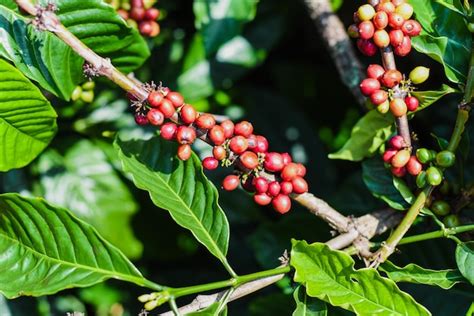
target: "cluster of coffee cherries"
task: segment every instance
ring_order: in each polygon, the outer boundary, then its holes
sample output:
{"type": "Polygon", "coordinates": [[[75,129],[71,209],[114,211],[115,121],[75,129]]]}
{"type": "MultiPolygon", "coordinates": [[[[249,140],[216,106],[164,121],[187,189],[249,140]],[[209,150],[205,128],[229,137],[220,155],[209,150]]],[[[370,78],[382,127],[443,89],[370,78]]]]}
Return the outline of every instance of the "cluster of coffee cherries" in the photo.
{"type": "Polygon", "coordinates": [[[401,72],[397,70],[386,70],[381,65],[375,64],[370,64],[367,69],[367,78],[360,83],[361,92],[366,96],[370,98],[370,101],[380,113],[384,114],[389,111],[396,117],[400,117],[407,114],[408,111],[413,112],[417,110],[419,106],[419,100],[410,94],[414,89],[413,84],[420,84],[424,82],[428,79],[430,70],[426,67],[418,66],[410,72],[408,79],[405,79],[401,72]]]}
{"type": "Polygon", "coordinates": [[[71,100],[74,101],[80,100],[86,103],[92,103],[94,99],[94,94],[95,82],[93,81],[88,81],[84,83],[84,84],[76,86],[71,96],[71,100]]]}
{"type": "Polygon", "coordinates": [[[127,4],[126,9],[122,7],[116,10],[128,24],[133,27],[136,27],[143,36],[152,37],[156,37],[160,32],[160,25],[156,22],[160,14],[159,10],[153,7],[146,8],[143,0],[131,0],[131,2],[127,4]]]}
{"type": "Polygon", "coordinates": [[[276,211],[282,214],[290,211],[291,205],[290,193],[300,194],[308,192],[308,185],[305,179],[306,169],[302,164],[293,162],[291,155],[287,153],[269,152],[269,143],[264,136],[254,134],[254,128],[250,122],[244,121],[235,124],[227,119],[218,124],[212,114],[198,113],[193,106],[185,103],[182,95],[165,87],[160,86],[152,88],[145,103],[134,103],[136,107],[135,120],[137,124],[142,125],[150,124],[160,127],[160,136],[167,140],[177,141],[179,145],[177,155],[179,159],[186,160],[190,158],[192,151],[191,146],[197,138],[203,139],[213,146],[212,155],[203,159],[202,163],[204,168],[212,171],[220,166],[227,167],[233,166],[234,170],[233,174],[226,176],[222,183],[222,188],[228,192],[237,189],[240,185],[246,190],[253,193],[254,201],[260,205],[267,205],[271,204],[276,211]]]}
{"type": "Polygon", "coordinates": [[[354,20],[355,24],[351,25],[348,30],[350,36],[354,38],[358,38],[357,45],[360,50],[364,55],[371,56],[375,55],[378,49],[387,47],[390,45],[394,48],[394,53],[399,56],[406,56],[412,49],[411,38],[420,34],[421,30],[421,26],[417,21],[410,19],[413,14],[413,7],[404,0],[369,0],[369,4],[362,5],[354,15],[354,20]]]}

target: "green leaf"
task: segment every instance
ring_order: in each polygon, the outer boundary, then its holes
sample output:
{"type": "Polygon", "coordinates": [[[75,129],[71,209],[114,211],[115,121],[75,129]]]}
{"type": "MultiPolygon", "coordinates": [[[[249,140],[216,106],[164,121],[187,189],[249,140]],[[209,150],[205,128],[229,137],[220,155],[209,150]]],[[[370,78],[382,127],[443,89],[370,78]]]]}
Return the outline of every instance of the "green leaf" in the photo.
{"type": "Polygon", "coordinates": [[[393,181],[393,177],[390,171],[386,169],[382,160],[380,157],[375,157],[362,162],[363,176],[364,182],[374,196],[386,202],[391,207],[398,210],[405,210],[409,207],[409,203],[406,202],[404,198],[394,185],[393,181]]]}
{"type": "Polygon", "coordinates": [[[393,182],[393,184],[407,203],[412,204],[416,198],[412,191],[408,186],[403,179],[396,177],[392,176],[393,182]]]}
{"type": "Polygon", "coordinates": [[[118,279],[159,290],[160,286],[147,281],[119,250],[112,246],[99,235],[94,228],[73,216],[65,209],[53,206],[42,199],[36,198],[26,198],[16,194],[1,194],[0,199],[0,258],[0,265],[4,272],[0,274],[0,292],[8,298],[13,298],[23,295],[41,296],[51,294],[67,288],[89,286],[111,278],[118,279]]]}
{"type": "Polygon", "coordinates": [[[354,269],[354,260],[344,252],[331,250],[326,244],[316,243],[309,245],[304,241],[292,240],[291,264],[296,270],[294,280],[305,286],[308,295],[325,301],[334,306],[342,307],[359,315],[431,315],[426,309],[415,301],[410,295],[401,291],[394,282],[379,275],[377,270],[368,268],[358,270],[354,269]]]}
{"type": "Polygon", "coordinates": [[[220,304],[221,303],[217,302],[202,310],[194,312],[188,313],[185,315],[192,316],[226,316],[227,314],[227,307],[220,307],[220,304]],[[219,309],[221,309],[220,313],[219,309]]]}
{"type": "Polygon", "coordinates": [[[436,286],[438,286],[444,289],[449,289],[458,283],[467,281],[465,279],[457,269],[435,270],[423,268],[415,264],[409,264],[403,268],[395,265],[389,261],[387,261],[378,268],[388,274],[386,275],[395,282],[406,282],[436,286]]]}
{"type": "Polygon", "coordinates": [[[411,93],[412,95],[418,99],[420,103],[419,107],[416,112],[420,111],[428,107],[436,102],[444,96],[453,93],[458,93],[459,91],[447,85],[443,84],[441,88],[439,90],[431,91],[416,91],[411,93]]]}
{"type": "Polygon", "coordinates": [[[329,159],[340,159],[354,161],[360,161],[374,154],[378,149],[390,136],[394,131],[393,117],[390,115],[384,115],[375,110],[372,110],[359,120],[353,128],[351,134],[351,136],[344,146],[337,152],[329,155],[329,159]]]}
{"type": "Polygon", "coordinates": [[[205,176],[199,159],[194,153],[189,160],[184,162],[176,157],[177,147],[176,143],[165,141],[158,136],[146,141],[140,140],[123,141],[118,138],[115,143],[125,172],[129,172],[133,177],[133,181],[138,188],[148,191],[154,204],[161,208],[168,210],[173,219],[181,226],[190,230],[196,238],[200,242],[215,256],[227,266],[226,257],[229,239],[229,225],[226,217],[218,202],[218,196],[217,189],[205,176]]]}
{"type": "Polygon", "coordinates": [[[462,16],[464,16],[463,7],[460,1],[458,0],[436,0],[434,1],[457,13],[461,15],[462,16]]]}
{"type": "Polygon", "coordinates": [[[293,296],[296,303],[296,308],[292,315],[295,316],[327,316],[327,308],[326,303],[320,300],[311,297],[307,295],[306,290],[303,286],[299,286],[294,292],[293,296]]]}
{"type": "Polygon", "coordinates": [[[40,156],[37,166],[40,177],[40,192],[49,201],[71,210],[80,218],[95,227],[102,236],[122,251],[128,258],[138,258],[142,251],[142,245],[136,238],[131,227],[131,217],[138,209],[132,195],[108,161],[107,157],[101,149],[88,140],[80,140],[69,147],[63,155],[54,149],[50,149],[40,156]]]}
{"type": "Polygon", "coordinates": [[[37,87],[36,87],[19,71],[4,60],[0,59],[0,154],[0,171],[7,171],[11,169],[23,167],[28,164],[40,154],[46,147],[54,136],[57,130],[56,119],[57,116],[53,108],[37,87]]]}
{"type": "Polygon", "coordinates": [[[140,35],[136,29],[128,26],[124,20],[117,14],[113,7],[101,0],[65,0],[57,2],[58,6],[57,14],[62,23],[76,36],[85,44],[101,56],[110,58],[113,64],[120,70],[127,73],[135,70],[141,66],[150,55],[148,47],[145,41],[140,35]]]}
{"type": "Polygon", "coordinates": [[[50,32],[38,32],[34,28],[26,19],[4,6],[0,5],[0,43],[0,56],[12,61],[15,65],[24,75],[38,83],[41,87],[68,101],[72,92],[78,83],[83,80],[82,69],[83,59],[73,52],[71,48],[50,32]],[[61,61],[60,66],[57,61],[61,61]]]}
{"type": "Polygon", "coordinates": [[[456,252],[456,262],[459,269],[463,276],[474,286],[474,243],[472,240],[471,242],[461,243],[457,245],[456,252]]]}

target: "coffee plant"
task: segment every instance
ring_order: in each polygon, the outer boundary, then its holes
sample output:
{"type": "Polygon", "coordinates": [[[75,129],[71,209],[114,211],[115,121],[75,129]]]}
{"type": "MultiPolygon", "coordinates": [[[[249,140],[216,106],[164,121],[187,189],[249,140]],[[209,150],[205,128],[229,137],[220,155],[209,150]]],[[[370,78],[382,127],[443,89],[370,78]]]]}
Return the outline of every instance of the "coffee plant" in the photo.
{"type": "Polygon", "coordinates": [[[472,131],[469,120],[474,94],[474,13],[470,0],[376,0],[348,2],[321,0],[196,0],[192,1],[118,0],[64,0],[58,1],[0,0],[0,315],[8,315],[280,315],[474,315],[474,162],[470,151],[472,131]]]}

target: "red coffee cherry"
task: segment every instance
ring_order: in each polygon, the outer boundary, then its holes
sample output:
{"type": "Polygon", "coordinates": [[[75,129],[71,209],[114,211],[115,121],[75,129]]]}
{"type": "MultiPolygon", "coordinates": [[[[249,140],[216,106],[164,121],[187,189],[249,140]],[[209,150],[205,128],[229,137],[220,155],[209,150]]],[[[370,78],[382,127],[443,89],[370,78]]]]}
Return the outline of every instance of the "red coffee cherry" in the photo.
{"type": "Polygon", "coordinates": [[[308,185],[306,181],[301,177],[297,177],[292,180],[293,189],[293,193],[300,194],[306,193],[308,190],[308,185]]]}
{"type": "Polygon", "coordinates": [[[282,159],[283,157],[283,162],[285,166],[292,162],[292,158],[290,154],[286,152],[285,153],[281,153],[282,159]]]}
{"type": "Polygon", "coordinates": [[[386,47],[390,45],[390,38],[388,33],[384,30],[378,30],[374,32],[373,38],[374,44],[380,48],[382,48],[386,47]]]}
{"type": "Polygon", "coordinates": [[[174,140],[176,136],[176,133],[178,128],[176,124],[171,122],[167,122],[169,123],[166,123],[161,126],[160,133],[161,137],[167,140],[174,140]]]}
{"type": "Polygon", "coordinates": [[[389,147],[394,149],[399,150],[405,147],[406,145],[404,140],[402,136],[398,135],[397,135],[393,137],[389,140],[389,147]]]}
{"type": "Polygon", "coordinates": [[[248,144],[246,138],[242,136],[234,136],[230,141],[229,146],[230,150],[237,154],[240,154],[246,151],[248,147],[248,144]]]}
{"type": "Polygon", "coordinates": [[[226,139],[224,135],[224,129],[219,125],[217,125],[215,126],[209,130],[208,135],[209,139],[216,145],[222,145],[225,141],[226,139]]]}
{"type": "Polygon", "coordinates": [[[400,71],[396,70],[389,70],[387,71],[386,71],[381,80],[383,85],[388,88],[393,88],[398,85],[403,78],[403,77],[400,71]]]}
{"type": "Polygon", "coordinates": [[[366,78],[368,79],[364,79],[360,84],[360,89],[362,93],[366,96],[369,96],[376,91],[380,89],[380,84],[378,80],[370,78],[366,78]]]}
{"type": "Polygon", "coordinates": [[[158,126],[163,124],[164,120],[164,116],[162,112],[157,109],[156,109],[153,108],[148,111],[147,116],[148,121],[153,125],[158,126]]]}
{"type": "Polygon", "coordinates": [[[266,194],[264,193],[258,193],[260,194],[255,194],[253,198],[255,203],[259,205],[264,206],[268,205],[272,202],[272,198],[266,194]]]}
{"type": "Polygon", "coordinates": [[[145,9],[141,7],[133,7],[130,11],[130,18],[138,22],[143,20],[145,15],[145,9]]]}
{"type": "Polygon", "coordinates": [[[234,134],[234,123],[230,120],[225,120],[219,125],[223,128],[225,137],[227,139],[233,136],[234,134]]]}
{"type": "Polygon", "coordinates": [[[253,183],[252,183],[257,193],[266,193],[268,190],[268,182],[265,178],[261,177],[257,177],[253,179],[253,183]]]}
{"type": "Polygon", "coordinates": [[[383,161],[386,163],[391,163],[392,158],[397,154],[398,150],[394,149],[389,149],[385,151],[382,157],[383,161]]]}
{"type": "Polygon", "coordinates": [[[397,151],[399,152],[392,158],[391,165],[396,168],[404,167],[408,162],[410,158],[410,151],[406,149],[402,149],[404,150],[397,151]]]}
{"type": "Polygon", "coordinates": [[[373,19],[373,23],[376,29],[384,29],[387,27],[388,23],[388,15],[386,12],[382,11],[378,12],[377,12],[373,19]]]}
{"type": "Polygon", "coordinates": [[[413,20],[407,20],[403,25],[401,29],[406,36],[413,37],[418,36],[421,32],[421,26],[417,21],[413,20]]]}
{"type": "Polygon", "coordinates": [[[387,13],[388,14],[395,12],[395,6],[390,2],[383,2],[385,3],[380,3],[380,4],[376,6],[376,11],[383,11],[387,13]]]}
{"type": "Polygon", "coordinates": [[[159,16],[160,11],[158,9],[154,8],[150,8],[145,11],[144,18],[148,20],[152,20],[155,21],[159,16]]]}
{"type": "Polygon", "coordinates": [[[170,100],[174,107],[177,108],[181,107],[184,103],[184,99],[182,95],[180,93],[176,92],[169,92],[166,96],[167,99],[170,100]]]}
{"type": "Polygon", "coordinates": [[[266,154],[264,164],[264,168],[269,171],[272,172],[277,172],[282,170],[284,166],[284,164],[282,156],[278,153],[274,152],[271,152],[266,154]]]}
{"type": "Polygon", "coordinates": [[[227,154],[227,152],[224,147],[220,146],[214,146],[213,150],[213,154],[214,158],[215,158],[220,161],[226,158],[227,154]]]}
{"type": "Polygon", "coordinates": [[[152,25],[156,22],[146,20],[139,22],[138,28],[140,32],[142,35],[151,37],[154,30],[154,25],[152,25]]]}
{"type": "Polygon", "coordinates": [[[380,80],[384,74],[385,73],[385,69],[380,65],[376,64],[372,64],[368,66],[367,71],[367,76],[370,78],[380,80]]]}
{"type": "Polygon", "coordinates": [[[400,30],[391,30],[389,33],[390,40],[390,44],[394,47],[397,47],[402,44],[404,37],[404,33],[400,30]]]}
{"type": "Polygon", "coordinates": [[[178,147],[178,150],[177,155],[179,159],[184,161],[188,160],[191,156],[192,150],[191,151],[191,146],[187,144],[183,144],[178,147]]]}
{"type": "Polygon", "coordinates": [[[218,160],[213,157],[205,157],[202,163],[204,168],[208,170],[213,170],[217,168],[219,163],[218,164],[218,160]]]}
{"type": "Polygon", "coordinates": [[[288,212],[291,208],[291,202],[290,198],[286,195],[281,194],[272,199],[272,205],[275,210],[281,214],[284,214],[288,212]]]}
{"type": "Polygon", "coordinates": [[[257,146],[254,148],[252,150],[258,153],[265,153],[268,151],[268,147],[269,147],[267,139],[263,136],[258,135],[256,136],[257,142],[257,146]]]}
{"type": "Polygon", "coordinates": [[[284,181],[280,183],[281,191],[280,189],[281,194],[289,195],[290,194],[293,192],[293,186],[291,182],[289,181],[284,181]]]}
{"type": "Polygon", "coordinates": [[[225,177],[222,183],[222,188],[227,191],[232,191],[236,189],[239,185],[240,181],[239,177],[235,175],[229,175],[225,177]]]}
{"type": "Polygon", "coordinates": [[[202,114],[196,119],[195,123],[198,128],[205,129],[210,129],[215,126],[216,123],[213,115],[207,114],[202,114]]]}
{"type": "Polygon", "coordinates": [[[177,141],[181,144],[191,144],[195,141],[196,137],[196,132],[194,128],[186,126],[179,126],[177,131],[176,136],[177,141]]]}
{"type": "Polygon", "coordinates": [[[378,49],[376,45],[372,41],[359,38],[357,41],[357,46],[361,53],[367,56],[373,56],[377,53],[378,49]]]}
{"type": "Polygon", "coordinates": [[[159,104],[158,109],[162,112],[165,117],[165,118],[169,118],[173,116],[174,115],[176,111],[172,103],[167,99],[163,99],[161,103],[159,104]]]}
{"type": "Polygon", "coordinates": [[[405,102],[407,106],[408,111],[412,111],[412,112],[417,110],[419,106],[419,101],[416,97],[410,96],[409,96],[405,98],[405,102]]]}
{"type": "Polygon", "coordinates": [[[400,29],[405,21],[401,15],[397,13],[390,13],[388,19],[388,25],[394,29],[400,29]]]}
{"type": "Polygon", "coordinates": [[[416,176],[422,171],[423,167],[422,165],[416,157],[417,156],[411,156],[409,160],[406,165],[406,169],[408,173],[414,176],[416,176]]]}
{"type": "Polygon", "coordinates": [[[284,167],[280,175],[282,179],[286,181],[290,181],[299,176],[299,173],[300,169],[299,164],[295,163],[290,163],[284,167]]]}
{"type": "Polygon", "coordinates": [[[148,96],[148,103],[153,107],[158,107],[161,103],[164,97],[161,92],[157,91],[152,91],[148,96]]]}
{"type": "Polygon", "coordinates": [[[235,135],[239,135],[245,137],[249,137],[253,132],[253,128],[252,124],[246,121],[242,121],[242,122],[237,123],[234,128],[234,133],[235,135]]]}
{"type": "Polygon", "coordinates": [[[257,156],[254,152],[248,151],[246,151],[239,156],[239,159],[243,167],[247,169],[252,170],[256,168],[259,164],[259,161],[257,156]]]}
{"type": "Polygon", "coordinates": [[[407,171],[405,167],[392,167],[391,170],[392,174],[397,177],[400,178],[405,176],[407,171]]]}
{"type": "Polygon", "coordinates": [[[361,39],[369,40],[370,39],[373,37],[375,30],[373,23],[370,21],[364,21],[359,24],[359,35],[361,39]]]}
{"type": "Polygon", "coordinates": [[[307,171],[306,172],[306,168],[303,164],[299,163],[297,164],[298,166],[298,176],[303,177],[305,176],[307,171]]]}
{"type": "Polygon", "coordinates": [[[388,94],[386,91],[382,90],[378,90],[373,93],[372,93],[370,97],[371,101],[374,105],[379,105],[385,102],[388,98],[388,94]]]}
{"type": "Polygon", "coordinates": [[[402,43],[394,49],[394,53],[399,56],[403,57],[409,54],[412,48],[411,41],[410,37],[406,36],[403,39],[402,43]]]}
{"type": "Polygon", "coordinates": [[[280,193],[281,189],[281,187],[278,181],[273,181],[268,184],[268,187],[267,194],[274,197],[278,195],[280,193]]]}
{"type": "Polygon", "coordinates": [[[146,116],[142,114],[135,114],[135,116],[134,116],[136,124],[143,126],[148,124],[148,121],[147,116],[146,116]]]}
{"type": "Polygon", "coordinates": [[[399,98],[395,98],[397,99],[393,99],[390,103],[390,110],[392,114],[396,117],[400,117],[407,114],[407,107],[404,101],[405,100],[403,100],[399,98]]]}
{"type": "Polygon", "coordinates": [[[257,146],[257,139],[256,135],[252,134],[247,138],[248,146],[248,147],[250,150],[254,150],[257,146]]]}
{"type": "Polygon", "coordinates": [[[193,106],[189,105],[185,105],[181,107],[180,112],[180,117],[184,124],[191,124],[195,121],[197,117],[197,113],[193,106]]]}

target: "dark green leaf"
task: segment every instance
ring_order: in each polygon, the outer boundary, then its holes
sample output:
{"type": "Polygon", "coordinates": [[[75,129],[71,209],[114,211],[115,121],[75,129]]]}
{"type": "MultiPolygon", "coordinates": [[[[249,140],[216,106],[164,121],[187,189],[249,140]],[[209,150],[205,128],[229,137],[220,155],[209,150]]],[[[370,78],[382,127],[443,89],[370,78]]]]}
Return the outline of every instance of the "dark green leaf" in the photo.
{"type": "Polygon", "coordinates": [[[392,177],[393,181],[393,184],[407,203],[412,204],[416,198],[412,191],[405,182],[404,180],[397,177],[392,177]]]}
{"type": "Polygon", "coordinates": [[[378,149],[390,136],[395,131],[393,117],[390,115],[384,115],[375,110],[372,110],[359,120],[352,130],[351,136],[344,146],[337,152],[329,155],[329,158],[334,159],[340,159],[354,161],[360,161],[374,154],[378,149]]]}
{"type": "Polygon", "coordinates": [[[461,243],[457,245],[456,252],[456,261],[459,269],[463,276],[474,286],[474,242],[470,241],[472,242],[461,243]]]}
{"type": "Polygon", "coordinates": [[[7,171],[14,168],[19,168],[28,164],[44,150],[54,136],[57,130],[56,119],[57,116],[53,108],[37,87],[36,87],[19,71],[14,67],[0,58],[0,162],[0,171],[7,171]]]}
{"type": "Polygon", "coordinates": [[[332,250],[326,245],[321,243],[316,243],[309,245],[304,241],[292,240],[291,264],[296,270],[294,279],[306,287],[307,294],[325,301],[334,306],[338,306],[354,312],[358,315],[431,315],[426,309],[415,301],[411,296],[401,291],[394,282],[389,279],[381,277],[375,269],[354,269],[354,260],[344,252],[332,250]]]}
{"type": "Polygon", "coordinates": [[[416,112],[420,111],[428,107],[433,104],[444,96],[449,94],[458,92],[459,91],[447,85],[443,84],[441,88],[439,90],[431,91],[418,91],[412,92],[413,97],[414,96],[418,99],[420,103],[419,107],[416,112]]]}
{"type": "Polygon", "coordinates": [[[327,316],[327,307],[325,302],[314,298],[307,295],[306,290],[303,286],[299,286],[294,292],[293,296],[296,303],[296,308],[292,315],[293,316],[327,316]]]}

